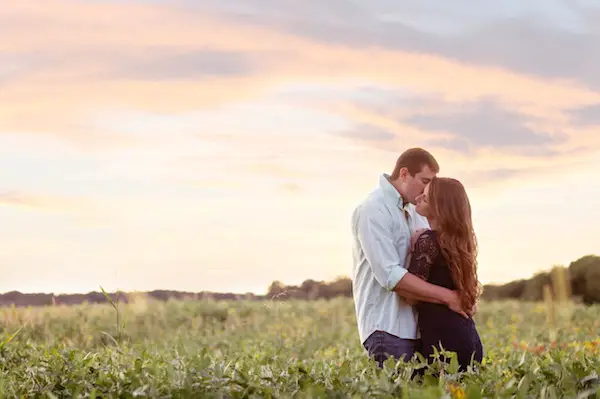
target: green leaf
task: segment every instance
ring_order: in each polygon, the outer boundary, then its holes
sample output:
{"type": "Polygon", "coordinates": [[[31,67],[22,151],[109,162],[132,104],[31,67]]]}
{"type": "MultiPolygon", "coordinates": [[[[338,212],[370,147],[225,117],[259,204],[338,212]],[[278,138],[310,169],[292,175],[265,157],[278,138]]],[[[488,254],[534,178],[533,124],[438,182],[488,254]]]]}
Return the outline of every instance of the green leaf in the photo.
{"type": "Polygon", "coordinates": [[[449,367],[448,368],[448,372],[452,374],[454,374],[458,373],[460,366],[458,361],[457,354],[453,352],[453,353],[450,354],[451,358],[449,367]]]}
{"type": "Polygon", "coordinates": [[[3,340],[0,344],[0,349],[4,348],[7,344],[11,342],[19,333],[22,329],[23,327],[21,326],[12,334],[3,340]]]}

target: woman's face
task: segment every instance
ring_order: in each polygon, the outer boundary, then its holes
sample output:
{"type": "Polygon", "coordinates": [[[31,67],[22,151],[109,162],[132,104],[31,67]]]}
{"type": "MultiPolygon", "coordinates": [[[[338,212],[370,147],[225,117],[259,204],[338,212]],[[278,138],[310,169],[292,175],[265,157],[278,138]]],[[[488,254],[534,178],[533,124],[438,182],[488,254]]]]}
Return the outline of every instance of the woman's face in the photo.
{"type": "Polygon", "coordinates": [[[428,198],[429,193],[430,183],[425,186],[423,193],[416,198],[416,212],[424,217],[431,217],[431,209],[429,203],[429,196],[428,198]]]}

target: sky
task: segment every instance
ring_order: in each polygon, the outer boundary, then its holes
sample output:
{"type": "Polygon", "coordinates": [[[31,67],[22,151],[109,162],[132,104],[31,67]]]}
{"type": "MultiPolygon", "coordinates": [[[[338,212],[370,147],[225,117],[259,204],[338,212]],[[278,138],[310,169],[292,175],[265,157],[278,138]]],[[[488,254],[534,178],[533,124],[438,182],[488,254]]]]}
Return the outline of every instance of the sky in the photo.
{"type": "Polygon", "coordinates": [[[2,238],[0,291],[72,293],[104,289],[134,291],[159,289],[264,293],[273,280],[296,285],[309,278],[327,281],[352,274],[350,215],[355,206],[376,186],[381,173],[390,173],[400,152],[415,146],[429,149],[440,162],[440,175],[457,178],[466,185],[474,211],[474,222],[479,244],[479,277],[482,283],[500,283],[524,277],[599,251],[600,199],[600,3],[590,0],[556,1],[552,0],[487,2],[424,0],[155,0],[151,1],[53,0],[19,0],[1,6],[0,18],[0,234],[2,238]]]}

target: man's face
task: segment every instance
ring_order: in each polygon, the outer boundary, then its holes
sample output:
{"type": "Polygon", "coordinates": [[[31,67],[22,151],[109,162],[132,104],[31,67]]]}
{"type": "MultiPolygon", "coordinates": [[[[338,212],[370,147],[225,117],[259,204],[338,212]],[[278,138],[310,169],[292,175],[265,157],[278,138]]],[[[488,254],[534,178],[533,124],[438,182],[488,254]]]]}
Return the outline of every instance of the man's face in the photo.
{"type": "Polygon", "coordinates": [[[403,178],[403,194],[404,200],[416,205],[416,198],[422,194],[423,194],[424,190],[427,185],[437,174],[430,169],[426,164],[415,176],[411,176],[406,169],[405,173],[401,173],[401,178],[403,178]]]}

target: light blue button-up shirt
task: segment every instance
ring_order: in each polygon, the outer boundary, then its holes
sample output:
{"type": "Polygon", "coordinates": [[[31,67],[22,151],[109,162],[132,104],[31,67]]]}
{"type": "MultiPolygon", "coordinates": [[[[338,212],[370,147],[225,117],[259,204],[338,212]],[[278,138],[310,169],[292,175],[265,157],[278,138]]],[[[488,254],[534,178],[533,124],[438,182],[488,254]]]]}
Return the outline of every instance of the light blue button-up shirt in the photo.
{"type": "Polygon", "coordinates": [[[392,290],[408,271],[405,262],[409,248],[412,233],[419,228],[429,228],[427,219],[416,213],[414,205],[403,202],[401,195],[389,181],[389,176],[383,173],[380,177],[378,187],[372,192],[357,206],[352,215],[353,255],[353,294],[360,339],[362,344],[375,330],[381,330],[405,339],[418,339],[416,317],[411,306],[392,290]]]}

